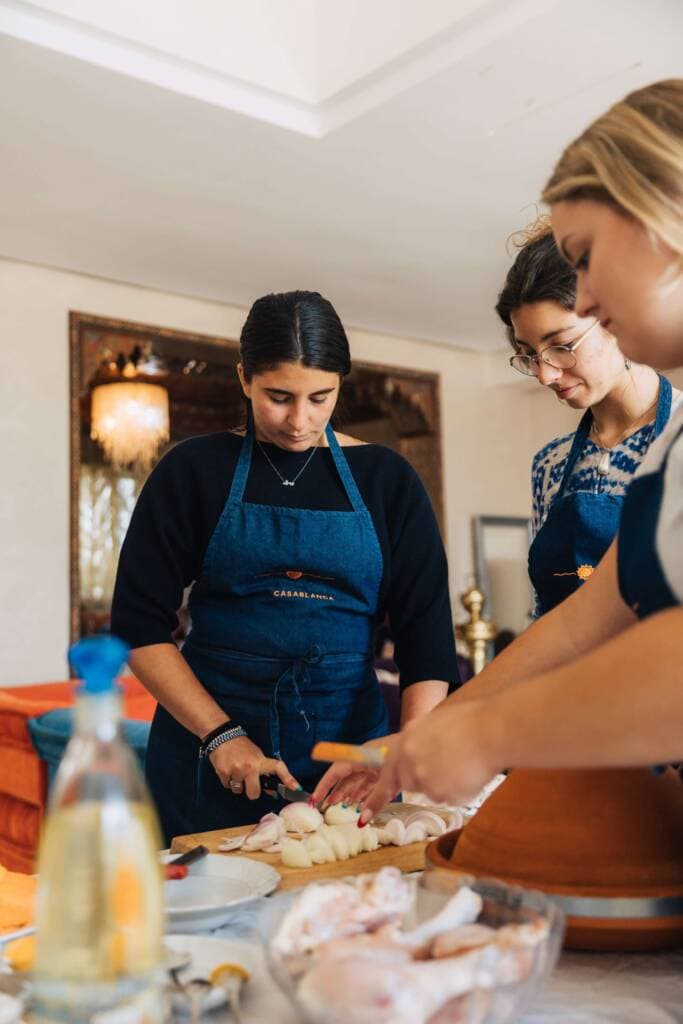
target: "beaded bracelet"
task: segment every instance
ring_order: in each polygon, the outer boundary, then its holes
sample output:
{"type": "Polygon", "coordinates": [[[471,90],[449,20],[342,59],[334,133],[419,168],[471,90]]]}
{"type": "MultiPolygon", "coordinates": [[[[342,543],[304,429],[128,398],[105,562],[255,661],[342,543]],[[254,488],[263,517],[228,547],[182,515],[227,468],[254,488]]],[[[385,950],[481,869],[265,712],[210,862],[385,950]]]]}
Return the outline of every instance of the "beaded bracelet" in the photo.
{"type": "Polygon", "coordinates": [[[205,737],[200,743],[198,754],[200,759],[203,759],[219,746],[228,741],[241,737],[246,737],[247,733],[242,726],[230,723],[226,723],[214,730],[205,737]]]}

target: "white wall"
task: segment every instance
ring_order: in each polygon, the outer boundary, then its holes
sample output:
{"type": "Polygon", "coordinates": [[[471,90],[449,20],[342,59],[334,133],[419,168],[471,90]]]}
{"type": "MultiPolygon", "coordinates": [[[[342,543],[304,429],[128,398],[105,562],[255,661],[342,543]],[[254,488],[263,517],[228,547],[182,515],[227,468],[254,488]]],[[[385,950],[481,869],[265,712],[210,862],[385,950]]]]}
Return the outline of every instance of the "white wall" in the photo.
{"type": "MultiPolygon", "coordinates": [[[[234,338],[238,336],[245,314],[242,309],[13,261],[0,261],[0,350],[3,359],[0,380],[0,434],[3,454],[0,499],[0,609],[4,638],[0,652],[0,686],[65,678],[69,609],[69,412],[68,315],[70,310],[234,338]]],[[[444,476],[448,547],[454,596],[463,589],[471,569],[470,517],[475,514],[529,515],[529,467],[532,454],[545,440],[570,427],[576,419],[533,383],[512,378],[503,350],[495,357],[408,339],[351,330],[349,334],[354,357],[441,373],[444,476]]]]}

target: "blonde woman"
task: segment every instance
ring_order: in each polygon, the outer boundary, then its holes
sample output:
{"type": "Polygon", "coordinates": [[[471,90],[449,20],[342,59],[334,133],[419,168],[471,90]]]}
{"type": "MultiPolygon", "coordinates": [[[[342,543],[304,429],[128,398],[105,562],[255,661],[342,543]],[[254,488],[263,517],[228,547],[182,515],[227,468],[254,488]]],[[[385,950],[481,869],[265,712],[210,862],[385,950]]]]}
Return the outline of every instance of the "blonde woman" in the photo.
{"type": "MultiPolygon", "coordinates": [[[[362,820],[367,820],[398,789],[426,791],[434,800],[463,801],[504,767],[567,767],[644,765],[683,758],[683,413],[679,409],[660,438],[653,443],[625,499],[619,535],[587,583],[519,637],[479,677],[393,741],[380,781],[367,799],[362,820]]],[[[593,317],[616,336],[626,357],[666,370],[683,364],[683,79],[657,83],[631,94],[598,119],[564,152],[545,190],[557,245],[577,274],[576,312],[581,317],[593,317]]]]}

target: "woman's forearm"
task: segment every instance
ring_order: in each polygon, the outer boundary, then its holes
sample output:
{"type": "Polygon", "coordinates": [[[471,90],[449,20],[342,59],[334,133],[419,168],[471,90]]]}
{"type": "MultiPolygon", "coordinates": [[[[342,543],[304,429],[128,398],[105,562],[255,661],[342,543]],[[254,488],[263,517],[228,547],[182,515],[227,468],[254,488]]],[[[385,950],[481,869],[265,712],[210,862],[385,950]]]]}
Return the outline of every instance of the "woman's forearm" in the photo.
{"type": "Polygon", "coordinates": [[[145,687],[169,713],[187,729],[201,738],[229,718],[201,684],[175,645],[170,643],[145,646],[131,651],[129,663],[135,675],[145,687]]]}
{"type": "Polygon", "coordinates": [[[444,700],[448,692],[448,683],[440,680],[425,680],[408,685],[401,693],[401,729],[410,722],[422,717],[428,713],[444,700]]]}
{"type": "Polygon", "coordinates": [[[478,715],[492,760],[501,767],[552,768],[646,765],[683,759],[683,608],[677,607],[659,613],[636,624],[591,653],[562,668],[510,687],[479,703],[478,715]]]}
{"type": "Polygon", "coordinates": [[[572,662],[596,648],[636,621],[635,616],[622,601],[618,591],[616,559],[616,542],[614,542],[593,575],[582,587],[554,609],[534,623],[506,648],[480,673],[448,698],[448,702],[491,696],[508,686],[553,670],[572,662]]]}

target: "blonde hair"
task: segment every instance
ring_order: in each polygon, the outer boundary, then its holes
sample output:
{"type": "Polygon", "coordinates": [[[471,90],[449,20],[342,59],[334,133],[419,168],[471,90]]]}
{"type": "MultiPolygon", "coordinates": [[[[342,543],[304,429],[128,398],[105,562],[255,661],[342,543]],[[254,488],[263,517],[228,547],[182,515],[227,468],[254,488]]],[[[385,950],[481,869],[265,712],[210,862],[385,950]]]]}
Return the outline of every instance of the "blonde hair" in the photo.
{"type": "Polygon", "coordinates": [[[552,224],[549,214],[538,214],[535,219],[523,228],[515,231],[508,236],[506,243],[506,247],[509,253],[510,248],[517,250],[521,250],[543,238],[552,234],[552,224]]]}
{"type": "Polygon", "coordinates": [[[613,206],[621,213],[639,221],[651,235],[665,243],[683,263],[683,79],[673,79],[656,83],[631,93],[595,121],[565,150],[543,192],[542,199],[549,204],[570,200],[589,199],[613,206]]]}

